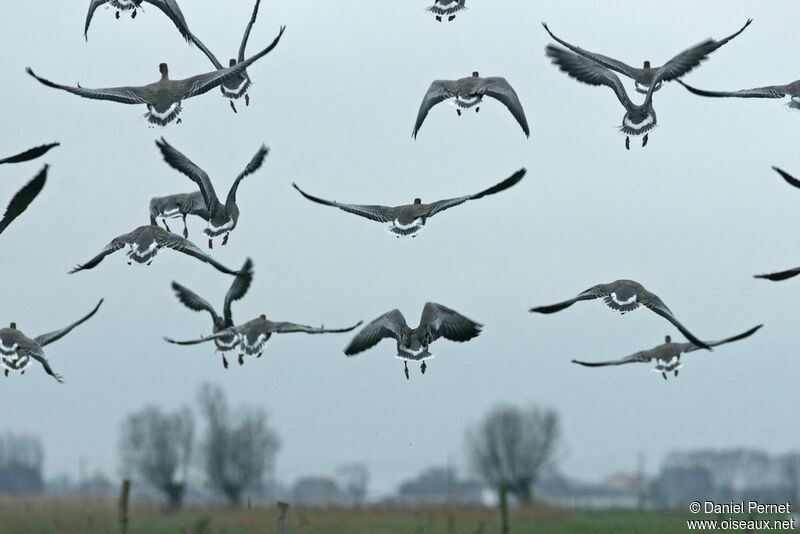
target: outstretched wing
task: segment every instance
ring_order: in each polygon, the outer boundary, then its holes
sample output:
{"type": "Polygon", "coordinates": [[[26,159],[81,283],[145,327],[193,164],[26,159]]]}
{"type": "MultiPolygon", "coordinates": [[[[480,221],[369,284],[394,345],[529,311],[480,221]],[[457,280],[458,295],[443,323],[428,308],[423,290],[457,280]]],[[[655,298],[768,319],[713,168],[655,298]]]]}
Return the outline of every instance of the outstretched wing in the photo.
{"type": "Polygon", "coordinates": [[[92,311],[85,316],[74,323],[64,328],[48,333],[39,336],[33,339],[41,346],[45,346],[60,339],[66,335],[76,327],[90,319],[98,311],[104,300],[105,299],[101,299],[92,311]]]}
{"type": "Polygon", "coordinates": [[[253,263],[251,259],[247,258],[243,266],[235,278],[225,297],[223,312],[223,316],[228,324],[233,324],[233,320],[232,316],[231,307],[232,302],[239,300],[246,294],[252,282],[253,276],[253,263]]]}
{"type": "Polygon", "coordinates": [[[754,275],[754,278],[763,279],[767,279],[773,281],[782,281],[791,278],[800,274],[800,267],[789,269],[789,270],[772,273],[758,275],[754,275]]]}
{"type": "Polygon", "coordinates": [[[41,77],[35,74],[30,67],[26,67],[26,72],[44,85],[49,87],[66,91],[85,98],[92,99],[113,101],[124,104],[142,104],[147,103],[147,97],[142,87],[135,87],[131,86],[114,88],[92,89],[79,86],[74,87],[58,84],[41,77]]]}
{"type": "Polygon", "coordinates": [[[304,197],[313,202],[338,208],[344,211],[379,222],[385,223],[394,220],[396,216],[394,208],[378,205],[365,205],[345,204],[316,197],[306,193],[293,183],[293,187],[301,193],[304,197]]]}
{"type": "Polygon", "coordinates": [[[348,356],[352,356],[371,348],[385,338],[393,338],[398,339],[404,330],[408,328],[403,315],[399,310],[395,309],[382,315],[371,322],[360,331],[352,340],[349,345],[345,348],[344,353],[348,356]]]}
{"type": "Polygon", "coordinates": [[[431,342],[440,337],[457,342],[465,342],[479,335],[483,325],[472,320],[464,316],[452,309],[437,303],[427,302],[424,306],[420,322],[420,326],[424,325],[430,328],[435,337],[428,342],[431,342]]]}
{"type": "Polygon", "coordinates": [[[430,86],[427,91],[420,106],[412,135],[415,138],[429,112],[434,106],[455,95],[455,82],[448,80],[435,80],[430,86]]]}
{"type": "Polygon", "coordinates": [[[647,291],[643,291],[639,296],[639,302],[648,308],[652,311],[666,319],[670,322],[690,341],[694,344],[704,349],[712,350],[710,346],[696,337],[678,321],[663,301],[656,295],[647,291]]]}
{"type": "Polygon", "coordinates": [[[207,207],[211,210],[213,206],[220,204],[212,183],[207,173],[194,163],[182,153],[173,147],[162,137],[160,140],[156,140],[156,144],[161,152],[166,163],[192,180],[199,188],[207,207]]]}
{"type": "Polygon", "coordinates": [[[237,275],[238,271],[231,270],[206,254],[190,241],[184,237],[157,228],[161,231],[155,232],[155,242],[159,248],[164,247],[186,254],[209,264],[221,272],[231,275],[237,275]]]}
{"type": "Polygon", "coordinates": [[[689,91],[700,96],[711,97],[725,97],[748,98],[770,98],[775,99],[784,97],[787,93],[787,87],[784,85],[777,85],[734,91],[711,91],[699,89],[689,85],[680,80],[675,80],[682,85],[689,91]]]}
{"type": "Polygon", "coordinates": [[[285,26],[282,26],[278,35],[269,46],[247,59],[238,63],[234,66],[220,69],[181,80],[176,81],[180,99],[196,96],[204,93],[218,86],[233,77],[239,75],[243,72],[253,63],[274,49],[280,40],[285,30],[285,26]]]}
{"type": "Polygon", "coordinates": [[[546,55],[551,58],[552,63],[558,66],[560,70],[577,80],[588,84],[597,86],[604,85],[609,87],[613,90],[624,107],[630,107],[631,103],[620,78],[609,69],[589,59],[549,44],[546,48],[546,55]]]}
{"type": "Polygon", "coordinates": [[[85,22],[85,28],[84,35],[86,40],[88,41],[88,30],[92,19],[97,8],[104,4],[108,3],[110,0],[91,0],[89,8],[87,14],[85,22]]]}
{"type": "Polygon", "coordinates": [[[163,12],[173,23],[187,42],[191,42],[191,34],[184,16],[176,0],[143,0],[153,5],[163,12]]]}
{"type": "Polygon", "coordinates": [[[600,298],[605,296],[605,294],[601,289],[602,285],[598,285],[584,291],[574,298],[552,305],[530,308],[529,311],[538,313],[549,314],[557,312],[567,308],[580,301],[589,300],[600,298]]]}
{"type": "Polygon", "coordinates": [[[162,338],[169,343],[185,346],[188,345],[195,345],[218,339],[228,339],[237,334],[235,327],[231,327],[211,335],[192,340],[178,341],[166,336],[162,338]]]}
{"type": "Polygon", "coordinates": [[[508,178],[497,184],[487,189],[475,194],[449,199],[442,200],[428,204],[428,210],[427,217],[431,217],[437,213],[459,205],[467,201],[477,199],[503,191],[517,184],[524,176],[527,171],[523,167],[508,178]]]}
{"type": "Polygon", "coordinates": [[[238,60],[236,61],[242,62],[245,58],[246,48],[252,28],[256,20],[261,0],[256,0],[252,14],[251,18],[246,27],[240,46],[238,54],[238,60]]]}
{"type": "Polygon", "coordinates": [[[212,305],[207,301],[199,296],[195,293],[187,288],[173,281],[171,286],[180,302],[193,311],[206,311],[211,315],[212,321],[217,322],[218,316],[212,305]]]}
{"type": "Polygon", "coordinates": [[[226,209],[229,213],[236,201],[236,195],[240,182],[247,176],[258,170],[262,165],[265,158],[269,153],[269,148],[264,145],[262,145],[258,151],[253,157],[246,167],[237,177],[234,181],[229,191],[226,201],[226,209]]]}
{"type": "Polygon", "coordinates": [[[636,69],[621,61],[599,54],[588,51],[564,41],[555,35],[549,28],[546,23],[542,22],[543,26],[553,39],[573,52],[594,62],[602,66],[620,73],[630,78],[636,78],[636,69]]]}
{"type": "Polygon", "coordinates": [[[508,109],[517,121],[525,133],[526,137],[530,137],[530,131],[523,108],[515,91],[508,81],[504,78],[500,77],[490,77],[485,78],[486,84],[483,90],[485,94],[498,100],[508,109]]]}
{"type": "Polygon", "coordinates": [[[719,41],[710,38],[682,52],[671,59],[659,68],[652,83],[655,84],[661,81],[669,81],[674,80],[686,74],[698,66],[713,52],[737,36],[747,28],[751,23],[753,19],[748,19],[744,26],[739,30],[733,34],[719,41]]]}
{"type": "Polygon", "coordinates": [[[24,351],[26,355],[32,358],[40,363],[44,369],[46,373],[54,378],[58,383],[63,383],[63,380],[61,376],[53,371],[44,355],[43,351],[37,347],[35,348],[31,348],[24,351]]]}
{"type": "Polygon", "coordinates": [[[773,170],[780,174],[786,182],[795,187],[800,188],[800,181],[792,176],[781,169],[777,167],[773,166],[773,170]]]}
{"type": "Polygon", "coordinates": [[[571,362],[580,365],[590,367],[615,366],[633,363],[646,363],[652,361],[651,350],[647,350],[638,352],[617,360],[594,362],[589,362],[571,359],[571,362]]]}
{"type": "Polygon", "coordinates": [[[8,205],[5,213],[2,219],[0,219],[0,235],[9,226],[12,221],[22,214],[42,190],[46,182],[48,166],[46,164],[39,173],[21,189],[16,193],[8,205]]]}
{"type": "Polygon", "coordinates": [[[124,234],[114,239],[96,256],[84,264],[80,264],[71,270],[70,270],[68,274],[73,274],[82,270],[87,270],[95,267],[107,256],[123,248],[130,243],[130,233],[124,234]]]}
{"type": "MultiPolygon", "coordinates": [[[[749,337],[763,327],[763,325],[758,325],[750,329],[749,330],[735,336],[727,338],[722,340],[706,342],[709,347],[713,347],[733,342],[744,339],[749,337]]],[[[692,352],[698,350],[704,347],[693,345],[690,347],[683,351],[685,352],[692,352]]]]}
{"type": "Polygon", "coordinates": [[[0,159],[0,164],[16,163],[33,160],[43,155],[53,148],[59,146],[60,142],[50,143],[51,144],[42,145],[29,149],[19,154],[2,159],[0,159]]]}
{"type": "Polygon", "coordinates": [[[361,325],[364,321],[360,321],[353,326],[337,329],[333,329],[322,327],[315,327],[287,322],[271,322],[270,327],[270,332],[277,333],[300,333],[313,334],[336,333],[340,333],[349,332],[361,325]]]}

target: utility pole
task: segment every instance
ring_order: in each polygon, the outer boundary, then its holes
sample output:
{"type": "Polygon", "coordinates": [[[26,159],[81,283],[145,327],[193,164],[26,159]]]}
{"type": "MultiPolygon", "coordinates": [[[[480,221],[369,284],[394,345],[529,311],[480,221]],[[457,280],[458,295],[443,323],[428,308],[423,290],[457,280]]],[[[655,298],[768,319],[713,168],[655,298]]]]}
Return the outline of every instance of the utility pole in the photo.
{"type": "Polygon", "coordinates": [[[641,450],[637,456],[637,471],[636,480],[637,502],[637,508],[640,510],[644,509],[646,503],[645,480],[645,453],[641,450]]]}

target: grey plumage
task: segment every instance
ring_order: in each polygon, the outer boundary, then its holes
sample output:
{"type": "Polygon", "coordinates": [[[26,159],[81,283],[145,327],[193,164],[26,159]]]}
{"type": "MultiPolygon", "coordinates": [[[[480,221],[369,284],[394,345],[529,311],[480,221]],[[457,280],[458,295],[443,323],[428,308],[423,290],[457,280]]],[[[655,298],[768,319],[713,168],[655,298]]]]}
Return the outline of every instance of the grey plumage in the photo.
{"type": "Polygon", "coordinates": [[[0,159],[0,164],[18,163],[33,160],[40,157],[55,147],[60,146],[60,143],[56,142],[47,144],[34,147],[16,155],[0,159]]]}
{"type": "Polygon", "coordinates": [[[269,149],[263,145],[251,159],[245,168],[235,179],[228,193],[225,203],[221,203],[216,193],[208,174],[179,151],[167,143],[163,137],[155,142],[160,150],[166,163],[192,180],[198,187],[203,198],[208,214],[207,220],[209,225],[203,231],[209,238],[209,247],[212,246],[212,238],[224,236],[223,245],[227,243],[229,235],[237,225],[240,212],[236,202],[236,195],[241,181],[247,176],[255,172],[262,166],[264,159],[269,153],[269,149]]]}
{"type": "Polygon", "coordinates": [[[157,219],[160,218],[166,230],[171,231],[167,224],[166,219],[182,217],[184,227],[183,236],[188,238],[188,228],[186,222],[186,216],[191,215],[197,216],[208,222],[209,218],[209,213],[202,194],[199,190],[198,192],[176,194],[152,198],[149,205],[149,212],[151,225],[157,225],[157,219]]]}
{"type": "Polygon", "coordinates": [[[40,193],[45,185],[49,166],[45,164],[41,171],[21,189],[16,193],[8,205],[2,219],[0,219],[0,234],[18,217],[22,214],[40,193]]]}
{"type": "Polygon", "coordinates": [[[683,335],[693,343],[707,350],[712,350],[709,346],[695,336],[681,324],[662,300],[656,295],[647,290],[639,283],[632,280],[621,279],[607,284],[599,284],[584,291],[574,298],[556,304],[532,308],[528,311],[537,313],[548,314],[555,313],[571,306],[577,302],[602,298],[605,304],[611,308],[624,314],[634,310],[642,305],[671,322],[683,335]]]}
{"type": "Polygon", "coordinates": [[[624,75],[634,80],[636,84],[636,90],[641,93],[647,93],[650,86],[655,85],[654,91],[658,90],[663,82],[674,80],[686,74],[698,66],[713,52],[743,32],[751,23],[753,19],[748,19],[741,29],[729,36],[719,41],[709,38],[677,55],[660,67],[651,67],[649,61],[644,61],[644,68],[635,68],[621,61],[599,54],[588,51],[564,41],[555,35],[543,21],[542,25],[553,39],[573,52],[595,63],[624,75]]]}
{"type": "Polygon", "coordinates": [[[189,41],[190,37],[190,33],[185,19],[176,0],[91,0],[85,22],[84,36],[88,42],[88,30],[96,10],[103,5],[108,4],[117,9],[117,18],[119,18],[119,11],[127,11],[132,10],[132,19],[136,16],[138,9],[142,7],[142,3],[147,3],[154,6],[167,15],[185,39],[189,41]]]}
{"type": "Polygon", "coordinates": [[[791,109],[800,109],[800,80],[793,81],[785,85],[777,85],[760,87],[735,91],[710,91],[696,88],[678,80],[687,90],[697,95],[708,97],[760,98],[777,99],[787,96],[791,97],[786,106],[791,109]]]}
{"type": "Polygon", "coordinates": [[[62,377],[52,370],[44,354],[43,347],[64,337],[76,327],[85,322],[97,312],[103,302],[102,298],[90,313],[79,320],[64,328],[38,336],[32,339],[27,337],[17,328],[15,323],[11,323],[10,328],[0,328],[0,366],[4,367],[4,372],[7,377],[10,371],[17,371],[23,373],[32,360],[39,362],[47,373],[59,382],[63,382],[62,377]]]}
{"type": "Polygon", "coordinates": [[[435,80],[428,89],[420,106],[412,135],[415,139],[430,110],[436,105],[452,97],[460,115],[462,109],[469,109],[474,108],[478,110],[484,96],[489,96],[499,101],[510,111],[521,127],[527,138],[531,135],[523,108],[515,91],[506,79],[501,77],[480,77],[478,72],[474,72],[472,76],[454,80],[435,80]]]}
{"type": "Polygon", "coordinates": [[[319,198],[306,193],[295,184],[292,185],[307,199],[317,203],[338,208],[344,211],[378,222],[388,224],[390,233],[398,237],[405,236],[415,236],[424,226],[429,218],[442,211],[476,199],[503,191],[517,184],[526,175],[526,169],[522,168],[505,180],[492,187],[478,193],[429,203],[423,203],[418,199],[412,204],[390,207],[391,206],[345,204],[319,198]]]}
{"type": "MultiPolygon", "coordinates": [[[[690,342],[679,343],[672,341],[670,336],[666,336],[665,342],[651,349],[638,352],[617,360],[594,362],[590,362],[578,360],[572,360],[573,363],[588,367],[618,366],[633,363],[649,363],[655,360],[656,364],[653,370],[662,374],[663,378],[667,380],[667,373],[673,372],[676,377],[682,365],[680,359],[682,354],[693,352],[705,348],[690,342]]],[[[708,347],[714,347],[744,339],[751,336],[764,325],[759,325],[743,333],[722,340],[705,342],[708,347]]]]}
{"type": "Polygon", "coordinates": [[[286,27],[281,27],[279,34],[268,47],[235,66],[209,72],[181,80],[173,80],[169,78],[168,65],[164,63],[160,64],[161,80],[144,86],[131,86],[97,89],[84,88],[79,85],[75,87],[58,84],[36,75],[30,67],[26,68],[27,72],[45,86],[69,92],[87,99],[106,100],[129,105],[146,104],[149,111],[144,115],[150,123],[163,126],[175,120],[181,112],[181,104],[183,100],[205,93],[244,71],[248,66],[270,52],[277,45],[286,27]]]}
{"type": "Polygon", "coordinates": [[[465,2],[467,0],[435,0],[434,4],[426,9],[435,15],[436,15],[436,19],[440,21],[442,16],[448,16],[449,20],[453,20],[458,12],[466,9],[465,2]]]}
{"type": "Polygon", "coordinates": [[[99,254],[87,262],[79,265],[68,272],[71,274],[96,267],[107,256],[128,246],[129,250],[126,254],[128,258],[128,264],[134,261],[140,264],[150,264],[162,248],[171,249],[193,257],[209,264],[221,272],[232,275],[237,275],[238,271],[231,270],[204,253],[189,240],[154,225],[145,225],[137,228],[112,240],[99,254]]]}

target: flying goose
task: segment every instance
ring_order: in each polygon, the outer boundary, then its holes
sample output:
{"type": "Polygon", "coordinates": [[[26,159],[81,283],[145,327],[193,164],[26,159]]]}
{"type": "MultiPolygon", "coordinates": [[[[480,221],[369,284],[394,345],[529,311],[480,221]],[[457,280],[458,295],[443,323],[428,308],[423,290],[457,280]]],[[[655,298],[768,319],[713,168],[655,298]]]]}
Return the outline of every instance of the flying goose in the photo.
{"type": "Polygon", "coordinates": [[[436,105],[452,97],[458,116],[462,114],[462,109],[470,109],[474,107],[476,112],[480,110],[480,105],[485,95],[496,99],[505,105],[520,125],[527,138],[531,135],[523,108],[514,89],[504,77],[480,77],[478,72],[473,72],[471,77],[462,78],[454,81],[448,80],[436,80],[431,84],[424,97],[420,107],[412,135],[415,138],[430,110],[436,105]]]}
{"type": "Polygon", "coordinates": [[[165,141],[163,137],[155,142],[162,154],[166,163],[185,175],[198,185],[208,211],[207,226],[203,231],[208,237],[208,247],[213,249],[213,238],[223,236],[222,245],[226,245],[230,234],[237,225],[239,216],[239,209],[236,203],[236,195],[240,182],[247,176],[253,173],[261,167],[264,159],[270,151],[264,144],[252,158],[245,168],[235,179],[228,193],[225,204],[221,203],[206,172],[201,169],[184,155],[165,141]]]}
{"type": "MultiPolygon", "coordinates": [[[[246,106],[249,106],[250,98],[247,92],[252,84],[252,82],[246,70],[225,81],[220,87],[223,95],[228,98],[233,112],[237,112],[234,100],[244,97],[246,106]]],[[[251,18],[246,27],[240,46],[237,58],[231,58],[229,61],[229,66],[233,66],[245,60],[245,51],[251,30],[256,20],[260,3],[261,0],[256,0],[251,18]]],[[[217,69],[223,69],[222,65],[213,53],[195,36],[191,34],[191,39],[196,45],[209,59],[217,69]]]]}
{"type": "Polygon", "coordinates": [[[792,98],[785,104],[788,109],[800,109],[800,80],[796,80],[785,85],[777,85],[761,87],[736,91],[709,91],[696,88],[678,80],[686,89],[695,94],[707,97],[725,97],[748,98],[767,98],[776,99],[788,96],[792,98]]]}
{"type": "Polygon", "coordinates": [[[15,322],[10,323],[9,328],[0,328],[0,363],[4,369],[4,373],[7,378],[12,370],[24,374],[26,367],[31,363],[31,359],[38,361],[43,367],[46,373],[56,379],[59,383],[63,383],[62,377],[52,370],[44,354],[43,347],[62,338],[72,330],[92,317],[98,310],[103,302],[102,298],[93,310],[83,318],[65,328],[41,335],[31,339],[18,330],[15,322]]]}
{"type": "Polygon", "coordinates": [[[195,215],[207,221],[209,220],[208,210],[201,192],[197,191],[192,193],[184,193],[152,198],[149,207],[151,225],[157,225],[156,218],[161,218],[166,231],[171,231],[165,219],[181,217],[183,221],[183,236],[188,238],[188,228],[186,222],[187,215],[195,215]]]}
{"type": "Polygon", "coordinates": [[[142,7],[142,3],[148,3],[156,7],[169,17],[184,38],[189,42],[190,34],[185,19],[176,1],[177,0],[91,0],[86,18],[84,36],[88,42],[88,31],[90,24],[95,12],[101,5],[108,4],[116,9],[116,19],[120,19],[120,11],[132,11],[131,16],[132,19],[136,17],[138,9],[142,7]]]}
{"type": "Polygon", "coordinates": [[[619,77],[609,69],[593,61],[553,45],[547,45],[545,54],[552,59],[552,63],[556,65],[570,76],[582,82],[595,86],[604,85],[609,87],[613,90],[626,111],[619,129],[626,134],[625,147],[630,150],[630,136],[643,135],[642,148],[647,145],[649,132],[657,125],[657,118],[652,103],[653,92],[661,80],[667,80],[666,76],[670,76],[669,63],[660,69],[656,75],[654,83],[650,85],[644,101],[640,106],[631,101],[619,77]]]}
{"type": "Polygon", "coordinates": [[[202,74],[181,80],[173,80],[169,78],[169,72],[167,63],[160,63],[161,80],[148,85],[98,89],[91,89],[78,86],[74,87],[57,84],[36,75],[30,67],[25,68],[27,72],[41,83],[49,87],[66,91],[88,99],[108,100],[124,104],[147,104],[148,111],[145,116],[151,124],[164,126],[176,119],[182,110],[181,105],[183,100],[205,93],[244,71],[251,64],[270,52],[278,43],[285,29],[281,27],[280,32],[273,42],[265,49],[235,66],[202,74]]]}
{"type": "MultiPolygon", "coordinates": [[[[614,366],[632,363],[649,363],[655,359],[655,366],[652,371],[661,373],[664,380],[668,378],[667,373],[673,372],[676,378],[682,365],[680,358],[682,354],[692,352],[704,348],[690,342],[681,343],[673,342],[668,334],[664,343],[651,349],[638,352],[618,360],[599,362],[591,362],[572,360],[573,363],[589,367],[614,366]]],[[[705,342],[709,347],[713,347],[747,338],[760,329],[764,325],[759,325],[745,332],[729,338],[717,341],[705,342]]]]}
{"type": "Polygon", "coordinates": [[[0,164],[17,163],[33,160],[40,157],[53,148],[59,146],[60,142],[50,143],[51,144],[42,145],[29,149],[19,154],[2,159],[0,159],[0,164]]]}
{"type": "Polygon", "coordinates": [[[209,264],[221,272],[235,276],[239,272],[231,270],[204,253],[192,242],[176,234],[167,231],[155,225],[145,225],[137,228],[112,240],[99,254],[86,263],[77,266],[68,273],[71,274],[96,267],[105,257],[128,246],[130,250],[126,253],[129,266],[134,261],[140,264],[150,264],[162,248],[171,249],[186,254],[209,264]]]}
{"type": "Polygon", "coordinates": [[[753,19],[748,19],[744,26],[733,34],[719,41],[709,38],[698,44],[682,52],[660,67],[651,67],[650,61],[644,61],[643,68],[637,68],[630,66],[625,63],[603,55],[584,50],[557,37],[543,21],[542,25],[553,39],[573,52],[602,66],[617,72],[634,80],[636,91],[643,94],[647,93],[650,86],[656,84],[654,91],[659,90],[663,82],[673,80],[693,70],[713,52],[724,45],[744,31],[751,23],[753,19]],[[661,73],[661,69],[666,69],[668,74],[661,73]]]}
{"type": "Polygon", "coordinates": [[[390,311],[373,320],[356,335],[344,351],[347,356],[352,356],[371,348],[386,338],[395,338],[397,347],[396,358],[404,361],[404,375],[409,379],[408,361],[421,361],[421,373],[425,373],[427,366],[425,360],[435,357],[429,350],[429,345],[441,337],[456,342],[466,342],[479,335],[483,325],[475,322],[447,307],[433,302],[427,302],[424,306],[419,325],[413,329],[408,326],[402,313],[396,309],[390,311]]]}
{"type": "Polygon", "coordinates": [[[166,342],[181,345],[193,345],[213,340],[228,339],[232,336],[236,338],[239,348],[238,364],[244,365],[244,355],[260,357],[263,353],[266,344],[273,334],[292,333],[321,334],[350,332],[360,325],[361,321],[350,327],[338,329],[327,329],[323,327],[315,327],[287,322],[274,322],[267,319],[263,313],[256,319],[247,322],[241,325],[228,328],[206,337],[202,337],[198,339],[185,341],[177,341],[168,337],[163,337],[166,342]]]}
{"type": "Polygon", "coordinates": [[[684,327],[675,317],[663,301],[656,295],[645,289],[642,285],[635,281],[622,279],[606,284],[598,284],[582,292],[574,298],[552,305],[532,308],[528,311],[546,314],[551,314],[567,308],[580,301],[602,298],[607,306],[623,314],[634,310],[642,305],[671,322],[688,340],[704,349],[711,350],[710,346],[701,341],[684,327]]]}
{"type": "Polygon", "coordinates": [[[345,204],[326,200],[307,194],[296,185],[292,184],[304,197],[314,202],[335,207],[347,212],[379,222],[387,224],[389,232],[398,238],[406,236],[416,237],[425,225],[429,218],[442,211],[475,199],[500,192],[511,187],[520,181],[526,173],[524,167],[505,180],[488,189],[476,194],[442,200],[426,204],[423,204],[420,198],[416,198],[413,204],[392,207],[376,205],[365,205],[345,204]]]}
{"type": "Polygon", "coordinates": [[[217,333],[223,330],[227,331],[231,334],[214,340],[218,352],[222,352],[222,359],[224,368],[228,369],[228,362],[224,353],[237,347],[240,341],[233,332],[226,330],[234,326],[231,309],[232,303],[244,297],[251,284],[253,276],[253,262],[248,258],[242,268],[236,276],[225,297],[222,316],[219,316],[211,304],[187,288],[173,281],[172,286],[177,298],[188,308],[194,311],[206,311],[211,315],[213,326],[213,333],[217,333]]]}
{"type": "Polygon", "coordinates": [[[448,21],[452,21],[456,18],[456,14],[460,11],[466,9],[465,4],[465,0],[435,0],[434,4],[426,10],[435,15],[435,19],[441,23],[443,16],[447,16],[448,21]]]}
{"type": "Polygon", "coordinates": [[[22,214],[42,190],[46,182],[49,165],[45,165],[39,173],[16,193],[8,205],[2,219],[0,219],[0,234],[20,215],[22,214]]]}

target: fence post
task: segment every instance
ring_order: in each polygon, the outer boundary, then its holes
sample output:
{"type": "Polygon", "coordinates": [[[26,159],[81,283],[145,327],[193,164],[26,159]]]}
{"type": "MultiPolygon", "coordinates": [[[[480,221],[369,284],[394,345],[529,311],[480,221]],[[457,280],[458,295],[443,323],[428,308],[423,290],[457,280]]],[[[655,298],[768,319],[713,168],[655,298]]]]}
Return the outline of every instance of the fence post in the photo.
{"type": "Polygon", "coordinates": [[[131,483],[129,479],[124,479],[122,483],[119,502],[119,513],[120,533],[125,534],[128,532],[129,516],[129,496],[131,483]]]}
{"type": "Polygon", "coordinates": [[[279,501],[277,503],[278,510],[277,527],[277,534],[288,534],[288,514],[289,504],[285,502],[279,501]]]}

